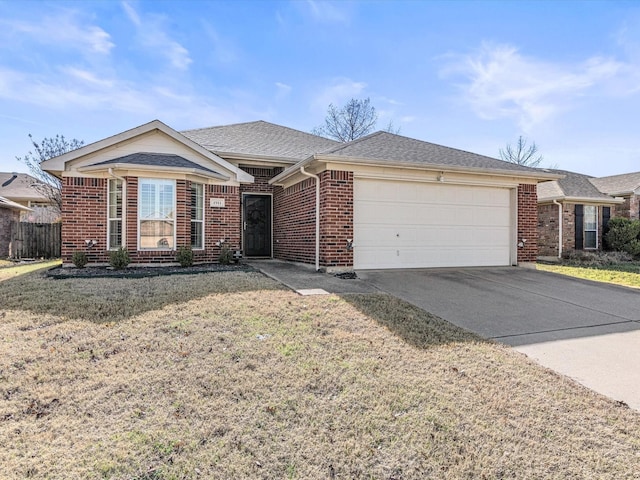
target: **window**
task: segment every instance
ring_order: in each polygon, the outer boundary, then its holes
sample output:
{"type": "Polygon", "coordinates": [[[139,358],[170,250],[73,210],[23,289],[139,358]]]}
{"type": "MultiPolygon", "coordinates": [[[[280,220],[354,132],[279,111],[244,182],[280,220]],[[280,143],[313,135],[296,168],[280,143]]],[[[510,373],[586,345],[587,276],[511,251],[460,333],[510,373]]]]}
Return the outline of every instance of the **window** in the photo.
{"type": "Polygon", "coordinates": [[[202,184],[192,183],[191,186],[191,202],[190,207],[191,229],[191,247],[194,249],[204,249],[204,190],[202,184]]]}
{"type": "Polygon", "coordinates": [[[108,249],[116,249],[122,246],[122,222],[123,188],[122,181],[118,179],[109,179],[108,184],[108,249]]]}
{"type": "Polygon", "coordinates": [[[139,183],[138,217],[139,247],[142,251],[146,249],[165,250],[175,248],[175,203],[176,199],[175,190],[175,181],[171,180],[149,179],[140,178],[139,183]]]}
{"type": "Polygon", "coordinates": [[[584,232],[584,249],[597,249],[597,207],[592,205],[585,205],[583,210],[584,214],[583,220],[584,232]]]}

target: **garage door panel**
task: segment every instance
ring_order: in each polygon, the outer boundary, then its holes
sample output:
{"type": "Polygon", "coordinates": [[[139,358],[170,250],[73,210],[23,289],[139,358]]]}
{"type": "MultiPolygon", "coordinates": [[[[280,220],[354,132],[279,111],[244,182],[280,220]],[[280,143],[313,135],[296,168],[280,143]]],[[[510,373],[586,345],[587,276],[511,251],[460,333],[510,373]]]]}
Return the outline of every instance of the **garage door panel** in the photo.
{"type": "Polygon", "coordinates": [[[405,268],[509,265],[511,257],[512,207],[510,189],[500,188],[394,181],[356,179],[354,186],[354,264],[356,268],[405,268]]]}

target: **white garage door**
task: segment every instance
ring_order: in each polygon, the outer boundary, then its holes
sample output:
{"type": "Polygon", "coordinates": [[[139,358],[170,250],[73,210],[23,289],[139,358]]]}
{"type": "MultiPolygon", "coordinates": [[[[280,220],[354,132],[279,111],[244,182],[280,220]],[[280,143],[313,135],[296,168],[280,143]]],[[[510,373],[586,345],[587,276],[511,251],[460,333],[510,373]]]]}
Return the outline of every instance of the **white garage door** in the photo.
{"type": "Polygon", "coordinates": [[[511,190],[507,188],[499,188],[381,180],[355,179],[354,186],[354,268],[364,269],[445,267],[510,265],[512,221],[511,190]]]}

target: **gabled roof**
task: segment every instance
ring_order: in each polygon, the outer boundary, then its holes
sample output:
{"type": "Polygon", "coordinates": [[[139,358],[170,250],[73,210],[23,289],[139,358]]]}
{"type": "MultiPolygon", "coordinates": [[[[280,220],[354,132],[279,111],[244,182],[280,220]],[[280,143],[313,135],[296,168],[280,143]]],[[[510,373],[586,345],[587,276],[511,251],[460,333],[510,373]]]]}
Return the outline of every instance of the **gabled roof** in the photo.
{"type": "Polygon", "coordinates": [[[114,166],[122,167],[127,166],[158,167],[182,169],[187,169],[196,172],[198,171],[206,173],[215,178],[227,179],[229,178],[211,169],[204,167],[178,155],[172,154],[164,154],[140,152],[124,156],[93,164],[80,169],[81,171],[88,170],[94,170],[98,167],[109,166],[114,166]]]}
{"type": "Polygon", "coordinates": [[[298,171],[300,167],[316,160],[380,165],[385,166],[402,166],[503,175],[512,175],[542,180],[559,178],[557,174],[523,166],[490,157],[394,134],[387,132],[379,131],[353,141],[339,144],[330,149],[317,153],[301,162],[288,168],[270,182],[277,183],[298,171]]]}
{"type": "Polygon", "coordinates": [[[629,173],[591,179],[591,182],[602,192],[611,195],[628,195],[640,190],[640,172],[635,172],[633,173],[629,173]]]}
{"type": "Polygon", "coordinates": [[[61,176],[61,172],[64,171],[66,163],[79,158],[99,151],[117,144],[154,131],[159,131],[203,156],[211,161],[232,172],[235,174],[239,182],[253,182],[253,177],[239,168],[220,157],[158,120],[154,120],[150,122],[118,134],[84,146],[80,148],[54,158],[44,161],[41,165],[42,169],[56,176],[61,176]]]}
{"type": "Polygon", "coordinates": [[[315,153],[327,150],[341,144],[336,141],[294,129],[263,121],[249,122],[184,131],[180,133],[211,151],[223,157],[246,156],[267,157],[291,163],[302,160],[315,153]]]}
{"type": "Polygon", "coordinates": [[[0,172],[0,195],[8,199],[28,201],[46,201],[49,199],[41,193],[37,188],[42,182],[28,174],[22,173],[14,173],[0,172]]]}
{"type": "Polygon", "coordinates": [[[29,211],[33,211],[33,209],[24,206],[10,200],[2,196],[0,196],[0,208],[10,209],[12,210],[29,211]]]}
{"type": "Polygon", "coordinates": [[[613,198],[609,195],[603,193],[596,188],[592,183],[593,177],[574,172],[554,169],[543,169],[545,171],[565,176],[560,179],[548,182],[538,184],[538,203],[556,200],[567,200],[607,204],[611,204],[620,203],[620,201],[613,198]]]}

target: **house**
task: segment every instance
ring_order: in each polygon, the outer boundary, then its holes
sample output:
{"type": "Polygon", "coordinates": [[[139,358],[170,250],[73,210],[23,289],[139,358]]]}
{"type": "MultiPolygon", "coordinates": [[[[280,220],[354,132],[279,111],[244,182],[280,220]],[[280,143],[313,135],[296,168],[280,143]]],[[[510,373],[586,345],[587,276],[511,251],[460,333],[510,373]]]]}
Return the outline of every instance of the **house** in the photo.
{"type": "Polygon", "coordinates": [[[57,207],[43,192],[43,183],[39,180],[30,175],[23,173],[9,172],[0,172],[0,196],[19,204],[28,208],[21,212],[19,221],[41,223],[49,223],[59,219],[60,213],[57,207]]]}
{"type": "Polygon", "coordinates": [[[19,221],[21,212],[31,212],[31,209],[8,199],[0,195],[0,258],[6,258],[10,256],[11,252],[11,245],[12,227],[14,223],[19,221]]]}
{"type": "Polygon", "coordinates": [[[616,207],[616,216],[619,216],[631,219],[640,219],[640,172],[631,173],[597,178],[590,180],[601,192],[611,196],[622,198],[625,201],[620,205],[616,207]]]}
{"type": "Polygon", "coordinates": [[[156,120],[43,162],[42,168],[62,180],[63,263],[69,265],[74,251],[85,250],[91,263],[105,264],[110,250],[126,247],[134,264],[174,263],[177,247],[192,246],[196,262],[216,261],[223,245],[242,250],[246,258],[274,258],[307,263],[331,270],[389,268],[504,265],[522,265],[537,261],[537,183],[557,179],[560,175],[385,132],[378,132],[345,144],[263,121],[251,122],[179,132],[156,120]]]}
{"type": "Polygon", "coordinates": [[[540,256],[559,257],[565,252],[577,250],[601,250],[608,221],[622,201],[598,190],[594,184],[595,178],[571,171],[545,169],[545,171],[562,175],[563,178],[538,185],[538,243],[540,256]]]}

